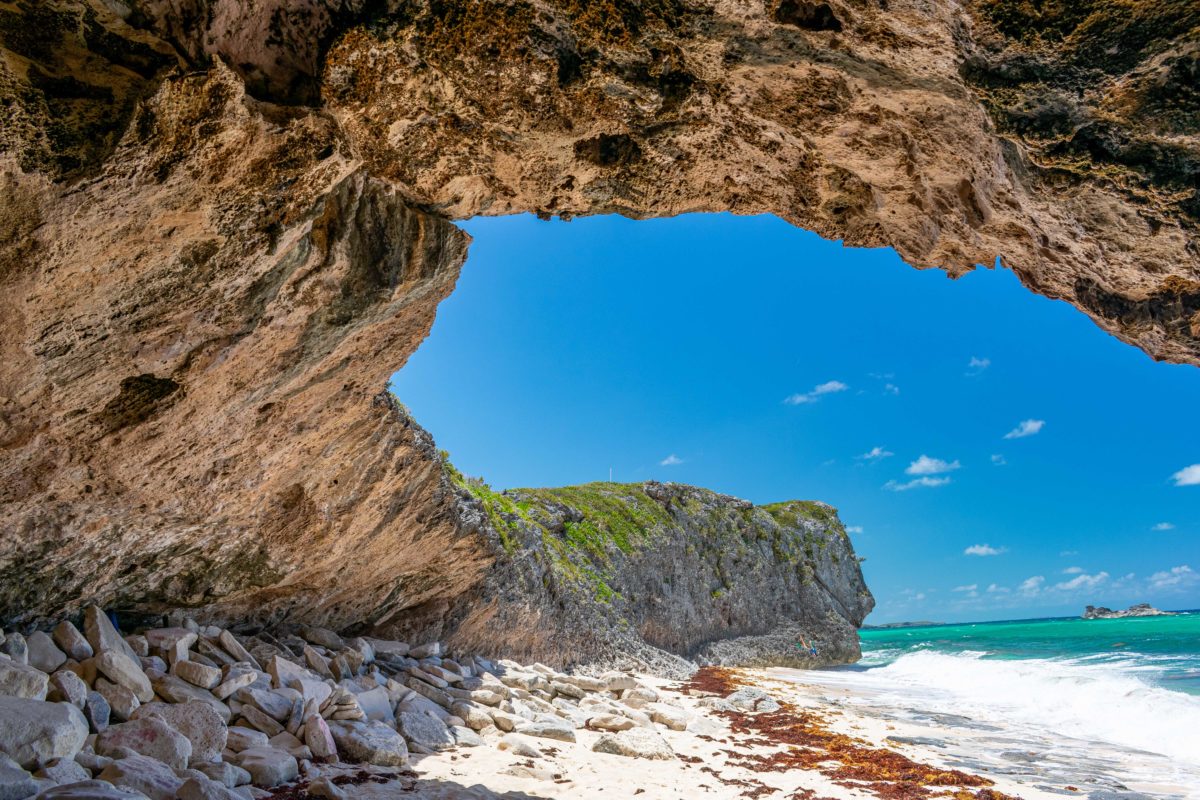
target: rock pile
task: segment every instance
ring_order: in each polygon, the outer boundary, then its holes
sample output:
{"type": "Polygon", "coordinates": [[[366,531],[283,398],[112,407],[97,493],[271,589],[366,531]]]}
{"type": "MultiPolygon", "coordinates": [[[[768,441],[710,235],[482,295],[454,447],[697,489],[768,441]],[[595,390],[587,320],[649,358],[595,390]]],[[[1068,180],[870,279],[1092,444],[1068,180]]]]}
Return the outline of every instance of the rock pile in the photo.
{"type": "Polygon", "coordinates": [[[407,768],[410,753],[431,754],[451,748],[491,744],[529,759],[540,758],[548,745],[537,741],[575,742],[578,728],[604,732],[592,747],[594,751],[656,760],[676,757],[655,726],[683,731],[691,716],[627,673],[611,672],[596,677],[562,674],[548,667],[444,652],[437,641],[410,648],[407,643],[359,637],[347,640],[330,630],[306,627],[284,634],[259,633],[246,637],[180,617],[177,625],[123,636],[101,609],[87,608],[82,631],[68,621],[49,632],[0,634],[0,798],[149,798],[153,800],[230,800],[271,796],[267,790],[301,780],[335,798],[341,791],[321,774],[347,762],[379,768],[407,768]]]}

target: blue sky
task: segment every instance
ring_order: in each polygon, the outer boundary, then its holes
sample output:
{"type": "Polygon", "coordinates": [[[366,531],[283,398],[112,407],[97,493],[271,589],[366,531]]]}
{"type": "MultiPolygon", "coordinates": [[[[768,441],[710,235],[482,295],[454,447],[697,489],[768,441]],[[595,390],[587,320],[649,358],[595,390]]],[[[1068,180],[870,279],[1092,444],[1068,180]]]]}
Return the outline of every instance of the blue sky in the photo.
{"type": "Polygon", "coordinates": [[[545,223],[530,216],[475,219],[463,226],[476,238],[456,292],[441,305],[432,334],[394,379],[394,389],[462,470],[501,488],[564,485],[603,479],[680,481],[762,502],[817,498],[840,508],[879,604],[870,622],[924,619],[959,621],[1079,613],[1085,603],[1123,605],[1144,600],[1167,608],[1200,608],[1200,465],[1200,395],[1200,368],[1157,363],[1107,335],[1069,305],[1031,295],[1006,271],[980,269],[959,280],[905,266],[891,250],[848,249],[770,217],[690,215],[646,222],[606,216],[545,223]]]}

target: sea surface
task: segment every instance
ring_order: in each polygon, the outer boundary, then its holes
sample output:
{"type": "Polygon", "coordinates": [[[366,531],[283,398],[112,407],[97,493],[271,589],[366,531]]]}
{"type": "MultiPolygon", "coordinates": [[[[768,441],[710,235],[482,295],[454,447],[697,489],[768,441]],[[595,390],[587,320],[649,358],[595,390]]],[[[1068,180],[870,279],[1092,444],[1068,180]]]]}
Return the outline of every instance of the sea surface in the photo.
{"type": "Polygon", "coordinates": [[[868,704],[877,715],[961,729],[963,735],[935,736],[938,746],[965,765],[1028,773],[1029,780],[1049,788],[1071,782],[1096,798],[1175,797],[1200,798],[1200,610],[1171,616],[1100,620],[1063,618],[868,630],[861,631],[863,659],[854,666],[806,672],[804,680],[850,691],[848,702],[868,704]]]}

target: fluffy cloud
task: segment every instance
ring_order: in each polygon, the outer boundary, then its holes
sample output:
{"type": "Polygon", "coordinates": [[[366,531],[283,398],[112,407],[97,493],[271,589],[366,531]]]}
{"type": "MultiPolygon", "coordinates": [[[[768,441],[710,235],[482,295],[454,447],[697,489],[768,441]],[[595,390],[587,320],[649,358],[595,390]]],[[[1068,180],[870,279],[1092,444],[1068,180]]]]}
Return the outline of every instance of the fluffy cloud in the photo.
{"type": "Polygon", "coordinates": [[[684,463],[683,459],[672,453],[659,462],[660,466],[673,466],[680,465],[684,463]]]}
{"type": "Polygon", "coordinates": [[[869,451],[857,457],[858,459],[870,461],[874,461],[893,456],[893,453],[880,446],[875,446],[869,451]]]}
{"type": "Polygon", "coordinates": [[[1165,571],[1157,572],[1150,576],[1149,583],[1151,589],[1160,591],[1167,590],[1177,590],[1185,588],[1200,580],[1200,576],[1187,565],[1180,565],[1165,571]]]}
{"type": "Polygon", "coordinates": [[[1044,584],[1045,580],[1044,576],[1039,575],[1028,578],[1019,585],[1017,591],[1026,596],[1032,596],[1038,594],[1044,584]]]}
{"type": "Polygon", "coordinates": [[[993,594],[1007,594],[1011,592],[1009,588],[1001,586],[995,583],[992,583],[987,587],[986,592],[993,594]]]}
{"type": "MultiPolygon", "coordinates": [[[[1045,424],[1044,420],[1027,419],[1020,422],[1015,428],[1004,435],[1003,439],[1014,439],[1023,438],[1035,435],[1041,431],[1045,424]]],[[[1200,465],[1196,468],[1200,471],[1200,465]]]]}
{"type": "Polygon", "coordinates": [[[1004,456],[1000,454],[994,454],[990,456],[992,465],[1001,466],[1008,464],[1004,456]]]}
{"type": "Polygon", "coordinates": [[[884,486],[885,489],[898,492],[905,491],[917,488],[935,488],[949,484],[952,480],[948,477],[921,477],[902,483],[892,480],[887,482],[884,486]]]}
{"type": "Polygon", "coordinates": [[[952,591],[959,592],[975,592],[979,586],[976,584],[971,584],[969,585],[964,585],[955,587],[952,591]]]}
{"type": "Polygon", "coordinates": [[[1101,572],[1095,575],[1081,574],[1068,581],[1057,583],[1054,588],[1061,591],[1071,592],[1081,590],[1092,590],[1107,581],[1110,576],[1107,572],[1101,572]]]}
{"type": "Polygon", "coordinates": [[[992,364],[989,358],[972,357],[968,363],[967,371],[966,375],[979,375],[992,364]]]}
{"type": "Polygon", "coordinates": [[[862,526],[847,526],[845,529],[848,534],[861,534],[864,530],[862,526]]]}
{"type": "Polygon", "coordinates": [[[995,556],[1006,552],[1007,548],[1003,547],[995,548],[987,544],[978,544],[967,547],[963,552],[964,555],[973,556],[995,556]]]}
{"type": "Polygon", "coordinates": [[[918,459],[910,464],[905,470],[905,474],[912,475],[930,475],[939,474],[959,469],[961,465],[959,461],[947,462],[941,459],[929,457],[923,454],[918,459]]]}
{"type": "Polygon", "coordinates": [[[1082,567],[1072,566],[1073,567],[1068,567],[1061,571],[1064,574],[1070,575],[1081,574],[1085,572],[1085,571],[1082,567]]]}
{"type": "Polygon", "coordinates": [[[1168,522],[1161,522],[1154,525],[1150,530],[1157,531],[1167,531],[1174,530],[1176,526],[1172,523],[1168,522]]]}
{"type": "Polygon", "coordinates": [[[846,391],[850,386],[837,380],[832,380],[818,385],[814,389],[806,393],[798,393],[785,398],[784,403],[791,405],[798,405],[816,402],[821,396],[846,391]]]}
{"type": "Polygon", "coordinates": [[[884,387],[884,393],[897,396],[901,393],[899,387],[892,383],[887,383],[884,387]]]}
{"type": "Polygon", "coordinates": [[[1187,486],[1200,485],[1200,464],[1193,464],[1178,471],[1171,476],[1174,481],[1174,486],[1187,486]]]}

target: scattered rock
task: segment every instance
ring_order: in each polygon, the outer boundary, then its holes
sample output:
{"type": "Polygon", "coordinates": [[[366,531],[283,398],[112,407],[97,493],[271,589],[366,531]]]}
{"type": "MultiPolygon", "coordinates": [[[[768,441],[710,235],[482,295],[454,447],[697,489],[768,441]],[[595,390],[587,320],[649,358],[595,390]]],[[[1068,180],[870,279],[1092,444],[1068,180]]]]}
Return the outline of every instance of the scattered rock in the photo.
{"type": "MultiPolygon", "coordinates": [[[[92,776],[90,772],[73,759],[57,759],[47,763],[44,767],[35,773],[35,777],[50,780],[57,784],[67,784],[90,780],[92,776]]],[[[1,792],[0,797],[4,797],[1,792]]]]}
{"type": "Polygon", "coordinates": [[[193,685],[201,688],[211,690],[221,683],[221,674],[220,669],[189,660],[177,660],[172,664],[171,669],[172,674],[193,685]]]}
{"type": "Polygon", "coordinates": [[[588,728],[612,732],[617,732],[627,730],[636,726],[636,722],[628,717],[608,712],[595,715],[589,718],[586,724],[588,728]]]}
{"type": "Polygon", "coordinates": [[[97,754],[120,758],[121,748],[125,748],[160,761],[175,769],[186,768],[193,750],[188,738],[158,717],[150,716],[111,726],[97,735],[95,747],[97,754]]]}
{"type": "Polygon", "coordinates": [[[40,630],[31,634],[26,640],[29,665],[34,667],[48,674],[56,671],[66,662],[67,656],[54,642],[50,635],[40,630]]]}
{"type": "Polygon", "coordinates": [[[458,725],[449,727],[449,731],[454,740],[455,744],[459,746],[472,747],[483,746],[485,743],[481,736],[473,730],[468,727],[458,725]]]}
{"type": "Polygon", "coordinates": [[[106,729],[110,723],[111,709],[106,698],[98,692],[93,691],[88,693],[83,710],[86,719],[90,727],[91,732],[98,733],[106,729]]]}
{"type": "Polygon", "coordinates": [[[137,791],[123,788],[119,788],[104,780],[88,780],[43,790],[34,800],[147,800],[147,795],[137,791]]]}
{"type": "Polygon", "coordinates": [[[402,712],[397,716],[396,723],[397,730],[408,742],[420,745],[433,750],[442,749],[453,745],[454,741],[446,724],[441,720],[424,714],[411,712],[402,712]]]}
{"type": "Polygon", "coordinates": [[[54,702],[68,702],[81,709],[85,706],[88,694],[88,687],[78,675],[68,670],[59,670],[49,677],[49,690],[47,694],[47,700],[54,702]]]}
{"type": "Polygon", "coordinates": [[[523,723],[516,728],[516,732],[529,736],[553,739],[566,742],[576,742],[575,728],[569,722],[559,719],[552,720],[544,719],[535,721],[523,723]]]}
{"type": "Polygon", "coordinates": [[[225,761],[193,764],[191,768],[205,775],[212,780],[216,781],[229,788],[233,788],[250,783],[251,777],[247,771],[235,765],[225,761]]]}
{"type": "Polygon", "coordinates": [[[218,761],[227,743],[227,728],[220,716],[207,704],[192,701],[182,704],[172,704],[153,702],[142,706],[134,714],[135,719],[154,717],[160,719],[187,739],[191,746],[189,765],[218,761]]]}
{"type": "Polygon", "coordinates": [[[174,676],[158,673],[149,676],[156,693],[164,699],[172,703],[181,703],[192,700],[210,705],[227,724],[231,718],[231,713],[229,707],[214,698],[211,693],[186,682],[174,676]]]}
{"type": "Polygon", "coordinates": [[[218,638],[220,645],[239,662],[247,663],[256,670],[261,670],[261,666],[255,658],[236,638],[233,634],[226,630],[222,630],[218,638]]]}
{"type": "Polygon", "coordinates": [[[526,758],[541,758],[543,755],[539,749],[523,737],[515,734],[507,734],[501,738],[498,744],[498,749],[505,751],[510,751],[515,755],[526,758]]]}
{"type": "Polygon", "coordinates": [[[357,721],[338,721],[327,724],[340,754],[348,760],[359,761],[379,766],[405,766],[408,762],[408,749],[404,738],[386,724],[376,721],[365,722],[357,721]]]}
{"type": "Polygon", "coordinates": [[[169,766],[151,757],[134,754],[114,761],[97,776],[102,781],[106,781],[117,787],[140,792],[151,800],[174,800],[178,790],[184,781],[179,778],[169,766]]]}
{"type": "Polygon", "coordinates": [[[659,702],[649,704],[643,709],[653,722],[660,724],[669,729],[677,731],[686,731],[691,716],[683,709],[659,702]]]}
{"type": "Polygon", "coordinates": [[[227,728],[227,748],[235,752],[258,747],[268,747],[269,737],[260,731],[237,726],[227,728]]]}
{"type": "Polygon", "coordinates": [[[780,704],[763,690],[753,687],[743,687],[725,697],[725,701],[734,708],[743,711],[754,711],[771,712],[779,710],[780,704]]]}
{"type": "Polygon", "coordinates": [[[599,680],[603,682],[605,691],[627,691],[637,688],[636,680],[631,676],[627,674],[619,672],[609,672],[602,675],[599,680]]]}
{"type": "Polygon", "coordinates": [[[235,763],[251,775],[251,781],[254,785],[268,788],[296,779],[299,773],[297,760],[287,752],[268,746],[256,746],[239,752],[235,758],[235,763]]]}
{"type": "Polygon", "coordinates": [[[38,783],[21,765],[3,753],[0,753],[0,800],[23,800],[38,792],[38,783]]]}
{"type": "Polygon", "coordinates": [[[0,696],[0,752],[6,753],[25,769],[58,758],[71,758],[82,746],[88,734],[88,724],[80,710],[68,703],[50,703],[35,699],[0,696]]]}
{"type": "Polygon", "coordinates": [[[674,753],[669,744],[659,734],[644,728],[635,728],[621,732],[602,735],[592,747],[592,751],[636,758],[659,760],[669,760],[675,757],[674,753]]]}
{"type": "Polygon", "coordinates": [[[100,678],[95,681],[95,689],[105,700],[110,708],[111,716],[121,723],[132,718],[140,703],[133,691],[127,688],[100,678]]]}
{"type": "Polygon", "coordinates": [[[38,700],[44,700],[47,696],[49,681],[47,675],[41,671],[18,661],[0,657],[0,695],[38,700]]]}
{"type": "Polygon", "coordinates": [[[28,665],[28,647],[23,635],[17,632],[11,632],[4,638],[0,640],[0,652],[6,655],[13,661],[19,664],[28,665]]]}
{"type": "Polygon", "coordinates": [[[79,662],[94,656],[93,649],[81,632],[69,621],[63,620],[53,630],[52,635],[59,648],[70,658],[79,662]]]}
{"type": "Polygon", "coordinates": [[[87,608],[84,615],[84,630],[87,640],[96,655],[109,651],[115,651],[123,654],[136,664],[138,656],[120,634],[109,619],[101,609],[94,605],[87,608]]]}
{"type": "Polygon", "coordinates": [[[441,646],[439,642],[434,641],[411,649],[408,654],[409,657],[418,660],[430,657],[435,657],[441,655],[441,646]]]}
{"type": "Polygon", "coordinates": [[[132,657],[114,650],[102,651],[95,661],[96,670],[118,685],[129,689],[137,698],[139,702],[148,702],[154,698],[154,690],[151,682],[141,668],[136,656],[132,657]]]}
{"type": "Polygon", "coordinates": [[[204,777],[190,777],[180,786],[175,796],[177,800],[245,800],[242,796],[220,783],[204,777]]]}
{"type": "Polygon", "coordinates": [[[338,753],[336,744],[327,723],[320,715],[311,715],[303,724],[304,741],[311,751],[314,760],[321,762],[337,761],[338,753]]]}

